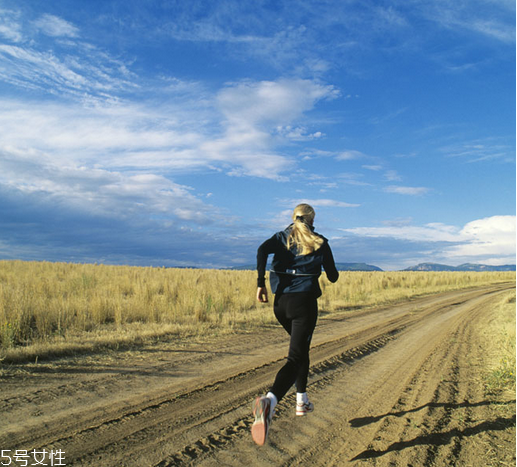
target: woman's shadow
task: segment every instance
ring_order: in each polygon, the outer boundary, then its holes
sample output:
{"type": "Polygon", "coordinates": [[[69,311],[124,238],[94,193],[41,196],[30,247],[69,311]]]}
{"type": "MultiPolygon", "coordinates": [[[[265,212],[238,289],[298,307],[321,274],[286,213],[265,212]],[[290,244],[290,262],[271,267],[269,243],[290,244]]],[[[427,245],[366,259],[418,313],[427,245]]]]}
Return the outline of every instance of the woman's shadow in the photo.
{"type": "MultiPolygon", "coordinates": [[[[487,431],[500,431],[515,426],[515,414],[511,417],[507,418],[499,417],[495,420],[482,422],[477,425],[462,429],[456,428],[446,432],[441,432],[431,433],[419,436],[411,440],[395,442],[384,450],[376,450],[372,449],[364,451],[351,460],[370,459],[377,458],[389,452],[402,450],[409,447],[420,445],[432,445],[436,446],[449,444],[454,437],[463,437],[472,436],[487,431]]],[[[400,417],[410,413],[416,412],[425,408],[443,408],[449,411],[460,408],[472,408],[491,405],[515,405],[516,400],[504,402],[494,402],[486,401],[471,403],[467,401],[460,403],[438,403],[432,402],[417,408],[398,412],[392,412],[377,416],[357,418],[350,420],[350,425],[356,428],[365,426],[369,424],[377,422],[382,419],[389,416],[400,417]]]]}

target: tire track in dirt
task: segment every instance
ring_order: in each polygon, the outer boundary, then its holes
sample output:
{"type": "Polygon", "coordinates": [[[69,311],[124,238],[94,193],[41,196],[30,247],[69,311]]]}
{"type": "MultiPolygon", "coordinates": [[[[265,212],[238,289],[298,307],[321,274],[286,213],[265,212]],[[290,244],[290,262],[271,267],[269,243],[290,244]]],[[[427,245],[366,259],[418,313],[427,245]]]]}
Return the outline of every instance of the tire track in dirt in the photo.
{"type": "MultiPolygon", "coordinates": [[[[292,407],[295,398],[291,393],[279,404],[272,431],[275,436],[267,448],[258,451],[249,438],[251,400],[268,386],[283,360],[287,344],[280,333],[272,337],[256,336],[240,336],[213,352],[174,361],[175,371],[189,365],[200,371],[208,361],[220,366],[219,377],[200,385],[202,378],[187,380],[183,391],[149,387],[149,394],[129,399],[113,407],[108,407],[50,426],[38,424],[10,439],[0,438],[3,446],[9,440],[11,449],[61,449],[66,452],[67,465],[129,466],[210,465],[335,465],[326,453],[311,443],[316,432],[321,446],[327,445],[339,460],[353,453],[334,448],[342,432],[355,436],[345,422],[349,419],[358,419],[359,408],[379,412],[375,402],[379,397],[390,400],[397,396],[386,412],[405,412],[405,407],[426,399],[428,391],[416,397],[420,387],[434,387],[435,394],[423,409],[412,412],[420,418],[424,412],[443,411],[440,424],[432,417],[422,418],[430,431],[442,430],[450,425],[442,398],[449,404],[462,404],[441,394],[434,372],[436,366],[456,369],[448,377],[452,378],[462,365],[454,360],[461,349],[450,345],[439,359],[436,351],[445,334],[440,328],[444,323],[461,337],[464,333],[459,326],[478,301],[488,303],[509,285],[446,294],[350,315],[320,320],[311,357],[310,393],[322,410],[296,421],[296,435],[285,435],[293,430],[292,407]],[[404,362],[404,348],[416,348],[430,323],[434,326],[436,336],[418,353],[408,380],[408,369],[404,362]],[[252,357],[244,355],[240,364],[235,363],[241,357],[237,354],[228,369],[224,363],[232,358],[224,349],[237,350],[240,346],[249,351],[252,357]],[[369,371],[373,361],[383,360],[382,354],[390,355],[381,371],[369,371]],[[342,401],[328,395],[344,387],[342,401]],[[259,341],[264,347],[264,357],[253,351],[259,341]],[[329,399],[336,410],[323,409],[329,399]],[[293,454],[284,448],[284,444],[295,447],[293,454]],[[393,377],[407,384],[393,384],[393,377]],[[361,384],[350,384],[351,379],[359,380],[361,384]],[[370,404],[363,401],[373,394],[370,404]],[[260,360],[268,363],[256,365],[260,360]]],[[[364,459],[373,459],[380,443],[410,436],[412,424],[404,420],[393,437],[392,415],[377,420],[361,417],[369,422],[356,428],[364,435],[365,427],[369,431],[372,442],[362,451],[373,455],[364,459]]],[[[458,455],[454,451],[448,453],[427,451],[428,466],[435,458],[458,455]]],[[[85,387],[76,382],[77,388],[63,383],[57,391],[71,392],[85,387]]],[[[36,391],[33,401],[36,405],[42,401],[36,391]]],[[[153,368],[144,361],[140,364],[143,369],[153,368]]],[[[155,366],[168,370],[168,363],[155,366]]],[[[394,446],[391,451],[398,452],[400,446],[394,446]]],[[[131,377],[145,377],[145,372],[131,377]]],[[[17,403],[23,406],[23,397],[17,403]]]]}
{"type": "MultiPolygon", "coordinates": [[[[42,363],[24,365],[24,373],[28,373],[35,380],[58,378],[61,367],[67,372],[82,376],[81,380],[62,384],[46,385],[41,388],[29,390],[0,400],[0,412],[5,413],[27,403],[40,404],[53,401],[59,397],[64,397],[71,393],[83,391],[88,392],[94,390],[100,386],[109,389],[120,384],[121,373],[114,373],[103,375],[88,373],[89,367],[81,357],[69,359],[63,358],[63,364],[54,365],[42,363]]],[[[211,361],[218,358],[219,352],[208,352],[204,346],[191,346],[187,349],[177,350],[178,356],[171,360],[170,356],[165,363],[151,364],[146,360],[144,365],[132,364],[121,377],[131,379],[134,372],[141,371],[142,373],[165,372],[169,370],[172,365],[185,366],[194,361],[199,362],[201,358],[207,364],[211,361]],[[181,353],[192,353],[184,358],[181,353]]],[[[239,348],[245,341],[245,337],[237,336],[231,340],[231,348],[239,348]]],[[[119,365],[124,365],[125,361],[117,362],[108,361],[106,371],[109,371],[110,366],[119,365]]],[[[152,347],[160,346],[160,341],[156,344],[151,344],[152,347]]],[[[116,352],[108,352],[112,354],[116,352]]]]}

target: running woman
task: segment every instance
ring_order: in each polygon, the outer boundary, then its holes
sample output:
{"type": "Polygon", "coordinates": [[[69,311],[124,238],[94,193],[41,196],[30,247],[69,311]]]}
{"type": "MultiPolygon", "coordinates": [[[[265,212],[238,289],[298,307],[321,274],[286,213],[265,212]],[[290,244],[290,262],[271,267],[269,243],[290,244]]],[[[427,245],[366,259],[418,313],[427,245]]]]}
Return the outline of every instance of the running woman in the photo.
{"type": "Polygon", "coordinates": [[[292,217],[293,223],[267,240],[258,248],[257,257],[258,283],[257,300],[264,303],[268,302],[268,294],[265,282],[265,272],[268,255],[274,254],[270,276],[270,284],[274,298],[274,312],[277,319],[291,337],[287,361],[277,374],[273,385],[267,395],[256,399],[253,408],[255,419],[251,429],[253,441],[260,446],[265,444],[276,404],[283,398],[293,384],[296,384],[297,395],[296,416],[303,416],[314,410],[314,405],[309,401],[306,390],[309,368],[309,352],[312,335],[316,325],[318,312],[317,299],[322,293],[319,283],[322,266],[331,282],[336,282],[339,276],[330,247],[326,238],[315,232],[313,226],[315,210],[309,204],[300,204],[294,210],[292,217]]]}

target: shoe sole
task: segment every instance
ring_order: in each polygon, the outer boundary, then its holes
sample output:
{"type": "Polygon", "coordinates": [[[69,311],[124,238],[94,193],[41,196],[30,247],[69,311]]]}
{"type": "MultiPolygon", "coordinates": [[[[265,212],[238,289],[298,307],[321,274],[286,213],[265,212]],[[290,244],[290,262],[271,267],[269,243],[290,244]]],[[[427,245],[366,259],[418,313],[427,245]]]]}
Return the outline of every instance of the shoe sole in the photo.
{"type": "Polygon", "coordinates": [[[263,404],[261,398],[257,398],[254,403],[253,410],[253,415],[255,416],[255,420],[252,426],[251,431],[252,436],[253,440],[256,444],[260,446],[264,445],[267,439],[269,424],[268,420],[269,416],[269,407],[265,404],[263,404]]]}

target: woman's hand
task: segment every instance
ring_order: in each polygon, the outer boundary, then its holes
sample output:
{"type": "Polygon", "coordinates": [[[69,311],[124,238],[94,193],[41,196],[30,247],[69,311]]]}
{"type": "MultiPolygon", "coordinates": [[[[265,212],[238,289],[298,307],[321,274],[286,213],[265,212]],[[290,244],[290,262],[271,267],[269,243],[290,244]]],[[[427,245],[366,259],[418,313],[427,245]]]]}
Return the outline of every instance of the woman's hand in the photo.
{"type": "Polygon", "coordinates": [[[268,295],[267,288],[265,287],[258,287],[257,292],[257,300],[262,303],[267,303],[268,301],[268,295]]]}

